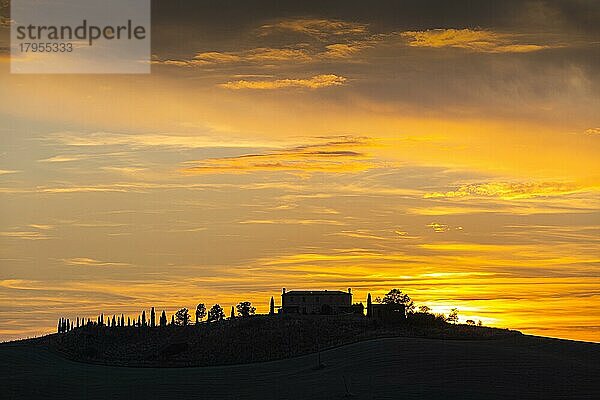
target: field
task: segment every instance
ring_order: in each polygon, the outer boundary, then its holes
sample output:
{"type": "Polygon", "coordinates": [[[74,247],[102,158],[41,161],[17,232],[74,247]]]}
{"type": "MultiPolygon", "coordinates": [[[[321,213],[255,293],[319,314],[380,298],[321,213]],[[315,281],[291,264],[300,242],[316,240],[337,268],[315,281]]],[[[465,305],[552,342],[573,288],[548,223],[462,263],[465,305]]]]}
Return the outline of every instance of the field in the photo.
{"type": "Polygon", "coordinates": [[[519,335],[489,340],[452,340],[406,337],[371,339],[322,351],[319,358],[316,353],[282,360],[241,365],[177,368],[141,368],[110,366],[77,362],[66,359],[41,342],[29,341],[0,344],[0,384],[3,399],[274,399],[483,399],[600,399],[600,345],[519,335]]]}

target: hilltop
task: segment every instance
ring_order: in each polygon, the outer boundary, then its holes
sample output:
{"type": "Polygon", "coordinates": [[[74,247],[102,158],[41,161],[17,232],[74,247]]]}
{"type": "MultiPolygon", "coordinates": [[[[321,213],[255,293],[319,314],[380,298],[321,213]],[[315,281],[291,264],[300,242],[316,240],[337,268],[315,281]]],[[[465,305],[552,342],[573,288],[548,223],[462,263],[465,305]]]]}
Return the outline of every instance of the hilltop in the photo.
{"type": "Polygon", "coordinates": [[[470,340],[500,339],[520,335],[520,332],[502,329],[452,324],[433,318],[421,319],[417,316],[400,323],[384,323],[356,315],[316,316],[257,315],[249,317],[187,326],[170,325],[159,327],[124,327],[88,326],[61,334],[50,335],[34,341],[67,358],[84,362],[126,366],[167,367],[225,365],[277,360],[311,353],[330,348],[375,338],[392,337],[413,337],[470,340]]]}

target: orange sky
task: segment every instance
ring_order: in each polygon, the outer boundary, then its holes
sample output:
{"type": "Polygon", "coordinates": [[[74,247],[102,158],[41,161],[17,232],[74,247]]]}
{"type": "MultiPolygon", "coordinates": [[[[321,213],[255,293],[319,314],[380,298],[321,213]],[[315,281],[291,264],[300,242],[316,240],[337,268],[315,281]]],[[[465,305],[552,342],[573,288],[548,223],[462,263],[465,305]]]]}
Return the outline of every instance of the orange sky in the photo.
{"type": "MultiPolygon", "coordinates": [[[[567,13],[560,3],[508,2],[492,12],[483,5],[460,8],[460,14],[447,19],[443,2],[435,12],[385,1],[368,12],[351,1],[338,8],[311,5],[304,9],[207,10],[205,5],[158,6],[153,12],[153,62],[151,75],[10,75],[5,51],[0,57],[0,324],[0,340],[51,332],[59,316],[94,316],[99,312],[132,314],[152,306],[172,312],[181,307],[193,308],[199,302],[229,306],[249,298],[265,313],[271,296],[279,296],[281,288],[352,289],[358,302],[398,287],[438,313],[457,307],[462,322],[468,319],[539,335],[600,341],[599,189],[600,110],[597,29],[585,17],[600,12],[596,6],[567,13]]],[[[1,25],[0,50],[9,42],[7,25],[1,25]]]]}

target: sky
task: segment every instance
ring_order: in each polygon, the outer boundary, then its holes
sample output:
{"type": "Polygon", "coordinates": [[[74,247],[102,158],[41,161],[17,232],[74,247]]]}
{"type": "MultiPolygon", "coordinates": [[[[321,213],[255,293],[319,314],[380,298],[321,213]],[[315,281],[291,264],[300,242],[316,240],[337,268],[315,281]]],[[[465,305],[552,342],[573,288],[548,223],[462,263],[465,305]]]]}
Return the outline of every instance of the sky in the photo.
{"type": "Polygon", "coordinates": [[[505,1],[501,2],[443,1],[230,1],[210,2],[166,1],[152,3],[152,72],[148,75],[10,75],[9,70],[9,3],[3,0],[0,30],[0,341],[53,332],[59,316],[134,315],[152,306],[169,313],[201,303],[219,303],[227,310],[239,301],[249,300],[265,313],[272,295],[279,305],[281,289],[353,290],[355,303],[399,287],[417,303],[442,314],[458,307],[460,322],[471,319],[490,326],[514,328],[530,334],[600,342],[600,24],[600,4],[593,1],[505,1]]]}

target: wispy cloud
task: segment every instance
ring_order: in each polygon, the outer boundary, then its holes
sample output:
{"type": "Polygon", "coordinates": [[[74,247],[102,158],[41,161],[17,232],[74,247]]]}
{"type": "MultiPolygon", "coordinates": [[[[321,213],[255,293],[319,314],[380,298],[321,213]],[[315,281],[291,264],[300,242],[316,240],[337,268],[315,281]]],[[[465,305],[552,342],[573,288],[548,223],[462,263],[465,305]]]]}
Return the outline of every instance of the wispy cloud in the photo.
{"type": "Polygon", "coordinates": [[[66,265],[77,266],[89,266],[93,267],[114,266],[127,266],[132,265],[127,263],[117,262],[101,261],[96,259],[90,258],[71,258],[69,259],[64,259],[63,261],[66,265]]]}
{"type": "Polygon", "coordinates": [[[20,171],[14,170],[8,170],[0,169],[0,175],[11,174],[17,173],[20,171]]]}
{"type": "Polygon", "coordinates": [[[282,20],[269,24],[262,25],[259,29],[259,35],[269,35],[275,33],[280,33],[283,31],[299,33],[323,40],[331,36],[347,36],[364,35],[368,30],[368,25],[363,23],[349,22],[340,20],[322,19],[299,18],[295,19],[288,19],[282,20]]]}
{"type": "Polygon", "coordinates": [[[3,231],[5,232],[0,232],[0,236],[17,239],[32,240],[41,240],[50,239],[50,236],[42,232],[38,231],[3,231]]]}
{"type": "Polygon", "coordinates": [[[304,79],[288,79],[266,80],[257,80],[253,81],[243,80],[232,81],[218,85],[223,88],[235,90],[245,89],[266,90],[298,88],[318,89],[322,88],[340,86],[346,84],[347,78],[333,74],[325,74],[323,75],[316,75],[312,77],[304,79]]]}
{"type": "Polygon", "coordinates": [[[585,130],[584,133],[584,134],[592,136],[600,136],[600,127],[595,127],[597,128],[590,128],[585,130]]]}
{"type": "Polygon", "coordinates": [[[595,189],[571,183],[549,182],[491,182],[487,183],[479,183],[463,185],[452,191],[442,192],[432,192],[424,194],[424,198],[498,198],[507,200],[524,199],[528,199],[537,197],[558,196],[577,193],[595,189]]]}
{"type": "Polygon", "coordinates": [[[406,31],[399,34],[408,41],[408,45],[412,47],[447,48],[459,48],[477,52],[496,53],[522,53],[538,51],[552,46],[520,42],[520,36],[512,34],[499,33],[488,30],[464,29],[433,29],[422,31],[406,31]]]}
{"type": "Polygon", "coordinates": [[[367,170],[375,167],[374,161],[366,154],[360,151],[369,146],[370,142],[365,138],[343,137],[337,140],[314,144],[295,147],[279,151],[274,151],[256,154],[248,154],[235,157],[213,158],[191,162],[197,165],[183,169],[187,173],[242,173],[262,171],[315,172],[358,172],[367,170]]]}

